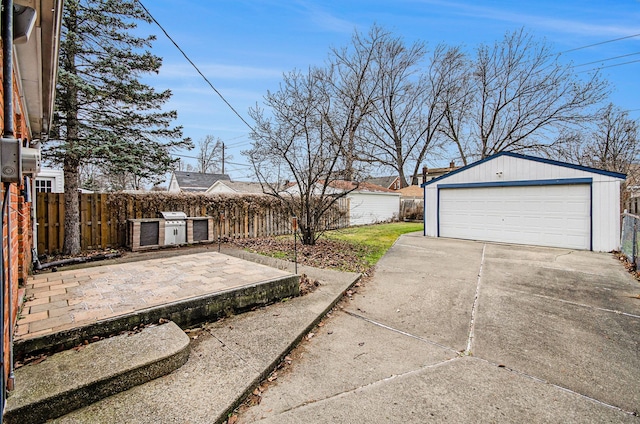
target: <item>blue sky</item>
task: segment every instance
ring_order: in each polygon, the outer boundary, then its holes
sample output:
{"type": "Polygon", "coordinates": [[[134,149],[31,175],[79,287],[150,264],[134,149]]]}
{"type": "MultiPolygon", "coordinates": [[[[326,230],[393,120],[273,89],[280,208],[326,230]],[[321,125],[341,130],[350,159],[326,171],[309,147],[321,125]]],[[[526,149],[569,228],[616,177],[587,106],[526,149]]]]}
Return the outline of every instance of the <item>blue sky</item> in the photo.
{"type": "MultiPolygon", "coordinates": [[[[536,36],[549,42],[558,53],[609,40],[640,34],[640,0],[590,1],[561,0],[515,1],[365,0],[318,1],[238,0],[141,0],[144,4],[213,84],[250,124],[247,110],[261,101],[267,90],[276,90],[284,72],[324,63],[330,47],[347,45],[355,29],[366,32],[374,22],[404,38],[407,44],[420,39],[432,47],[441,42],[463,46],[471,52],[480,43],[491,43],[502,38],[506,31],[524,28],[536,36]]],[[[251,171],[240,151],[251,147],[247,127],[220,99],[155,25],[144,26],[140,29],[158,35],[152,51],[164,59],[160,74],[145,81],[160,89],[170,88],[174,95],[167,107],[178,111],[177,123],[183,126],[185,135],[196,141],[210,134],[225,141],[233,158],[225,170],[234,180],[251,180],[251,171]]],[[[561,54],[561,60],[577,65],[595,62],[575,69],[587,71],[595,68],[640,60],[640,36],[561,54]],[[616,60],[604,60],[623,55],[630,55],[616,60]]],[[[640,117],[640,62],[602,68],[602,74],[614,85],[610,100],[629,112],[634,119],[640,117]]],[[[195,156],[194,152],[184,151],[180,155],[195,156]]],[[[193,159],[182,157],[184,161],[195,164],[193,159]]],[[[435,167],[441,163],[426,163],[435,167]]]]}

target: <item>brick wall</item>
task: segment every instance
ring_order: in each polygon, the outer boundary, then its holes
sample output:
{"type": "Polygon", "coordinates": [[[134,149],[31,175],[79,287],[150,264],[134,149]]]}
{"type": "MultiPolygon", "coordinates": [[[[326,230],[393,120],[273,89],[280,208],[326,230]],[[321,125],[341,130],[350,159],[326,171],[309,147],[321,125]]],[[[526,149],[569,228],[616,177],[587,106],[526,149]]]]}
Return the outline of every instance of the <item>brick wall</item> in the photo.
{"type": "MultiPolygon", "coordinates": [[[[10,184],[7,210],[9,215],[4,215],[2,233],[2,253],[4,257],[4,275],[9,276],[8,283],[4,288],[4,321],[5,325],[3,329],[4,357],[4,363],[9,364],[10,346],[11,348],[10,330],[15,324],[21,299],[18,296],[20,282],[25,281],[31,269],[32,224],[31,215],[31,202],[26,202],[22,194],[23,186],[16,184],[10,184]],[[8,305],[11,298],[12,304],[8,305]]],[[[24,108],[15,78],[13,82],[14,124],[14,137],[23,140],[28,137],[29,133],[24,115],[24,108]]],[[[0,43],[0,131],[4,134],[4,118],[2,61],[2,52],[0,43]]],[[[0,184],[0,198],[4,199],[5,191],[5,184],[0,184]]],[[[10,366],[5,366],[5,379],[8,374],[10,366]]]]}

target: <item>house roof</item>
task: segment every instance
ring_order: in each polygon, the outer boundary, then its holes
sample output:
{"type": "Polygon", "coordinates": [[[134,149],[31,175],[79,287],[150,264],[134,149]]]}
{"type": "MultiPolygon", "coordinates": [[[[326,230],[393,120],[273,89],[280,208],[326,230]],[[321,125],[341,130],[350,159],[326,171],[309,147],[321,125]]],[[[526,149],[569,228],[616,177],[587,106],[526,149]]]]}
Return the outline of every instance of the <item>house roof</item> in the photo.
{"type": "Polygon", "coordinates": [[[366,179],[365,182],[369,183],[386,188],[392,187],[391,186],[398,177],[399,176],[384,176],[386,177],[382,177],[370,178],[366,179]]]}
{"type": "Polygon", "coordinates": [[[520,154],[512,152],[500,152],[500,153],[493,155],[481,160],[455,170],[422,184],[421,187],[433,184],[474,167],[502,156],[506,156],[543,163],[573,169],[594,173],[624,180],[627,176],[625,174],[594,168],[554,160],[520,154]]]}
{"type": "Polygon", "coordinates": [[[215,183],[222,184],[239,193],[244,193],[263,194],[264,192],[261,184],[256,182],[244,182],[221,180],[219,180],[215,183]]]}
{"type": "Polygon", "coordinates": [[[394,193],[398,193],[395,191],[379,185],[373,184],[369,182],[356,182],[341,180],[337,180],[329,183],[329,186],[335,189],[347,191],[352,190],[360,192],[375,192],[394,193]]]}
{"type": "Polygon", "coordinates": [[[174,176],[181,190],[187,192],[204,192],[213,185],[216,181],[221,180],[231,181],[227,174],[211,174],[195,172],[174,171],[174,176]]]}
{"type": "Polygon", "coordinates": [[[395,192],[399,192],[402,196],[413,197],[422,197],[424,196],[424,192],[422,188],[418,185],[413,185],[398,190],[395,192]]]}

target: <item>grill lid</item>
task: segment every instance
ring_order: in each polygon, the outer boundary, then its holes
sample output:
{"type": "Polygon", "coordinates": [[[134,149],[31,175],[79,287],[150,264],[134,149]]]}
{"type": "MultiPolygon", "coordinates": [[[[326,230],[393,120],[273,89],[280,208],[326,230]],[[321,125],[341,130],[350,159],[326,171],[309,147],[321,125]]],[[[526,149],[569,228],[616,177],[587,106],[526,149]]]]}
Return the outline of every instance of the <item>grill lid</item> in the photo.
{"type": "Polygon", "coordinates": [[[185,220],[187,217],[186,213],[178,211],[162,211],[158,213],[166,220],[175,220],[180,219],[185,220]]]}

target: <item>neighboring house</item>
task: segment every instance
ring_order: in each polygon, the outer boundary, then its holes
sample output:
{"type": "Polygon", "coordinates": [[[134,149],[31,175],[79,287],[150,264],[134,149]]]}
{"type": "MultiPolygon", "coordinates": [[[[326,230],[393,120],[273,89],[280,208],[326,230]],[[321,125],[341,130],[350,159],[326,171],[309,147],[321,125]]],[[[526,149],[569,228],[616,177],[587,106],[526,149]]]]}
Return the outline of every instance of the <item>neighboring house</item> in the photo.
{"type": "Polygon", "coordinates": [[[401,188],[400,178],[397,176],[389,176],[385,177],[368,178],[363,181],[365,182],[393,190],[397,190],[401,188]]]}
{"type": "Polygon", "coordinates": [[[230,181],[228,174],[212,174],[195,172],[175,171],[172,174],[169,185],[168,192],[176,193],[181,192],[207,192],[217,180],[222,180],[230,181]]]}
{"type": "Polygon", "coordinates": [[[557,161],[507,152],[503,152],[464,167],[423,184],[425,200],[425,236],[432,236],[589,250],[607,252],[618,249],[620,242],[620,187],[625,178],[624,174],[606,171],[557,161]]]}
{"type": "Polygon", "coordinates": [[[239,182],[223,180],[218,180],[210,187],[206,191],[207,194],[227,193],[264,194],[264,192],[261,183],[249,182],[239,182]]]}
{"type": "Polygon", "coordinates": [[[64,174],[62,169],[41,168],[40,172],[35,176],[35,192],[56,193],[64,193],[64,174]]]}
{"type": "MultiPolygon", "coordinates": [[[[329,194],[336,194],[347,191],[350,192],[345,196],[349,201],[349,225],[363,225],[389,221],[397,220],[400,207],[400,194],[392,190],[366,182],[357,183],[348,181],[338,180],[330,183],[327,192],[329,194]]],[[[286,191],[293,194],[300,193],[297,187],[294,183],[286,191]]]]}
{"type": "Polygon", "coordinates": [[[4,80],[1,89],[3,114],[1,116],[3,132],[3,145],[1,158],[2,180],[0,191],[3,205],[2,212],[3,237],[0,246],[0,255],[4,257],[1,282],[3,295],[0,302],[0,325],[3,334],[2,383],[0,390],[0,416],[5,405],[5,389],[13,385],[12,345],[19,304],[22,300],[18,290],[19,282],[26,282],[32,262],[32,249],[35,245],[33,236],[35,217],[32,195],[36,188],[32,176],[39,171],[39,142],[48,138],[53,115],[63,0],[17,0],[13,2],[2,0],[2,11],[13,11],[13,27],[9,26],[3,12],[2,21],[3,34],[1,62],[4,80]],[[13,36],[6,37],[4,28],[13,29],[13,36]],[[22,143],[22,151],[17,149],[22,143]],[[18,164],[22,163],[22,173],[18,164]],[[12,89],[5,90],[5,85],[12,89]]]}
{"type": "Polygon", "coordinates": [[[427,182],[440,177],[448,173],[460,168],[456,166],[454,161],[451,161],[449,167],[439,168],[433,168],[423,167],[423,171],[421,175],[416,175],[411,179],[415,181],[414,185],[421,185],[425,182],[427,182]]]}

